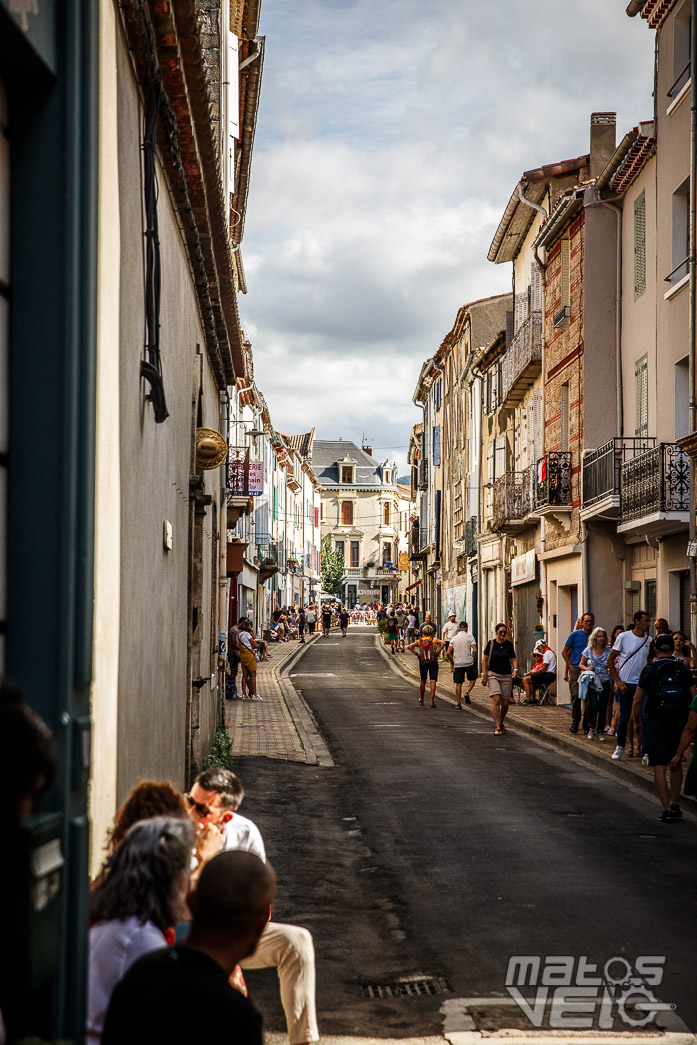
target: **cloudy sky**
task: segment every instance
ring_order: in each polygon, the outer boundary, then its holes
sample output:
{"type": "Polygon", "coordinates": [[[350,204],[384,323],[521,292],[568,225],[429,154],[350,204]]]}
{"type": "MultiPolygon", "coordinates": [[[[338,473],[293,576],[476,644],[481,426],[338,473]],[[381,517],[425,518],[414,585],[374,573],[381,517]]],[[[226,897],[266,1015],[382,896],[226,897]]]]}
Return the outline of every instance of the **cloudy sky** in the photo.
{"type": "Polygon", "coordinates": [[[486,260],[488,248],[508,198],[524,170],[587,152],[591,111],[618,111],[618,138],[639,121],[652,118],[653,34],[642,19],[626,17],[624,0],[362,0],[262,0],[260,31],[266,36],[266,53],[243,252],[249,292],[239,300],[244,329],[253,342],[256,380],[265,395],[275,428],[288,433],[317,428],[318,438],[370,439],[379,458],[395,458],[403,472],[410,427],[420,418],[411,398],[422,362],[435,352],[463,303],[510,289],[510,265],[494,266],[486,260]]]}

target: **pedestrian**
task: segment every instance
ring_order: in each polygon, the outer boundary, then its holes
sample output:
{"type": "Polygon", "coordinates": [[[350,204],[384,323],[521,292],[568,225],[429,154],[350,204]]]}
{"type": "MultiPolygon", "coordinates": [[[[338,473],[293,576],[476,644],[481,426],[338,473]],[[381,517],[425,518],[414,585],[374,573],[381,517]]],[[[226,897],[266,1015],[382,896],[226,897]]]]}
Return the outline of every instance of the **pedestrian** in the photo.
{"type": "Polygon", "coordinates": [[[456,622],[456,613],[452,610],[448,615],[448,619],[442,629],[442,639],[445,644],[444,651],[444,655],[447,657],[450,642],[459,629],[459,626],[456,622]]]}
{"type": "Polygon", "coordinates": [[[695,663],[695,651],[693,646],[682,631],[679,630],[672,633],[674,642],[674,652],[673,654],[675,658],[682,661],[690,668],[697,666],[695,663]]]}
{"type": "MultiPolygon", "coordinates": [[[[572,706],[572,723],[569,730],[572,734],[577,734],[581,720],[582,708],[578,693],[578,680],[580,673],[580,662],[583,651],[588,644],[588,638],[594,626],[594,614],[587,612],[580,618],[581,626],[574,629],[569,635],[562,650],[562,657],[566,665],[564,680],[569,682],[569,688],[572,706]]],[[[587,718],[584,718],[583,728],[587,733],[588,727],[587,718]]]]}
{"type": "Polygon", "coordinates": [[[395,655],[396,651],[396,646],[398,642],[398,627],[395,613],[393,610],[388,616],[386,621],[385,640],[389,646],[392,654],[395,655]]]}
{"type": "Polygon", "coordinates": [[[397,621],[398,633],[398,642],[397,646],[398,652],[405,652],[405,642],[406,634],[405,632],[407,616],[406,611],[401,604],[396,608],[395,616],[397,621]]]}
{"type": "Polygon", "coordinates": [[[694,745],[691,763],[686,774],[683,793],[697,798],[697,746],[694,742],[697,731],[697,696],[691,701],[687,724],[685,726],[676,751],[669,765],[671,772],[675,772],[681,764],[683,755],[690,745],[694,745]]]}
{"type": "Polygon", "coordinates": [[[456,704],[456,709],[461,709],[462,686],[466,677],[469,685],[465,695],[465,703],[471,705],[471,693],[477,678],[477,668],[475,659],[477,652],[475,639],[468,631],[468,625],[467,621],[461,621],[458,626],[458,631],[451,639],[446,653],[453,669],[453,680],[455,684],[456,704]]]}
{"type": "Polygon", "coordinates": [[[257,643],[252,633],[251,625],[248,621],[240,622],[239,642],[240,646],[240,656],[244,679],[248,692],[248,699],[259,701],[264,699],[257,694],[257,660],[254,652],[257,647],[257,643]]]}
{"type": "Polygon", "coordinates": [[[672,634],[672,630],[669,625],[668,621],[664,618],[660,617],[655,619],[654,624],[654,638],[651,639],[649,646],[648,661],[646,662],[651,663],[655,658],[655,637],[661,634],[672,634]]]}
{"type": "Polygon", "coordinates": [[[602,687],[600,691],[589,685],[588,690],[589,707],[587,712],[589,727],[586,737],[591,740],[596,738],[603,742],[606,721],[607,705],[612,693],[611,681],[608,668],[608,660],[611,650],[606,631],[600,627],[595,627],[590,636],[588,645],[583,652],[580,664],[581,670],[594,672],[602,687]]]}
{"type": "Polygon", "coordinates": [[[406,624],[406,643],[407,645],[411,643],[416,639],[417,631],[417,623],[416,616],[412,608],[407,615],[406,624]]]}
{"type": "MultiPolygon", "coordinates": [[[[611,699],[608,704],[607,719],[607,735],[612,736],[616,735],[619,718],[619,692],[611,675],[611,699]]],[[[625,630],[624,625],[618,624],[613,629],[609,643],[610,649],[614,644],[617,636],[625,630]]]]}
{"type": "Polygon", "coordinates": [[[439,666],[437,656],[443,645],[442,641],[435,637],[434,630],[430,625],[424,625],[420,638],[406,648],[418,657],[420,665],[420,691],[419,704],[424,705],[426,681],[430,679],[430,706],[436,709],[435,697],[439,666]]]}
{"type": "Polygon", "coordinates": [[[615,683],[620,705],[620,713],[617,731],[617,746],[612,755],[613,760],[620,760],[625,749],[634,696],[641,673],[647,662],[650,642],[649,629],[651,623],[649,614],[645,611],[636,611],[633,617],[633,630],[620,633],[614,643],[608,659],[608,670],[615,683]]]}
{"type": "Polygon", "coordinates": [[[654,785],[662,807],[658,819],[664,823],[682,819],[682,812],[678,801],[682,784],[682,765],[678,761],[673,768],[672,761],[679,746],[689,715],[691,702],[697,694],[697,687],[687,666],[673,657],[674,646],[672,634],[663,633],[654,638],[656,658],[653,664],[647,664],[642,671],[634,693],[632,712],[636,729],[640,728],[643,719],[643,740],[648,758],[648,763],[653,769],[654,785]],[[670,797],[668,793],[667,773],[670,764],[670,797]]]}
{"type": "Polygon", "coordinates": [[[138,958],[173,941],[173,930],[178,923],[189,919],[186,897],[194,838],[194,829],[188,818],[160,816],[135,823],[112,853],[92,893],[89,956],[87,1029],[87,1045],[99,1045],[110,1000],[115,987],[138,958]]]}
{"type": "Polygon", "coordinates": [[[297,617],[298,627],[298,638],[301,643],[305,643],[304,636],[306,621],[306,611],[303,605],[299,608],[297,617]]]}
{"type": "Polygon", "coordinates": [[[526,696],[526,700],[528,704],[538,703],[536,696],[537,689],[551,684],[556,681],[557,663],[556,655],[544,640],[538,640],[533,650],[533,656],[539,658],[539,666],[535,666],[532,671],[523,676],[522,685],[526,696]]]}
{"type": "Polygon", "coordinates": [[[495,639],[489,640],[485,648],[482,663],[482,684],[488,687],[492,703],[491,711],[495,726],[495,735],[502,735],[506,733],[504,722],[512,697],[512,684],[513,676],[517,669],[517,657],[513,644],[507,637],[507,626],[500,622],[495,629],[495,639]]]}
{"type": "Polygon", "coordinates": [[[321,619],[322,621],[322,633],[323,637],[329,637],[329,635],[332,619],[332,612],[329,604],[325,603],[322,607],[321,619]]]}
{"type": "Polygon", "coordinates": [[[314,603],[310,605],[306,614],[306,621],[308,629],[308,633],[312,636],[315,632],[316,620],[316,607],[314,603]]]}
{"type": "Polygon", "coordinates": [[[132,967],[114,990],[106,1017],[102,1039],[103,1045],[155,1045],[160,1042],[170,1045],[188,1045],[192,1042],[228,1042],[232,1045],[262,1045],[261,1017],[249,999],[230,985],[229,978],[238,962],[253,951],[270,915],[276,884],[273,869],[251,854],[225,851],[206,864],[197,887],[191,927],[187,940],[170,948],[161,948],[146,955],[132,967]]]}
{"type": "Polygon", "coordinates": [[[428,627],[432,628],[435,634],[435,627],[432,620],[432,616],[430,610],[424,614],[424,621],[419,630],[419,634],[422,635],[424,634],[424,629],[428,627]]]}
{"type": "Polygon", "coordinates": [[[339,621],[342,637],[347,637],[347,631],[350,618],[346,606],[342,605],[339,614],[339,621]]]}
{"type": "MultiPolygon", "coordinates": [[[[254,951],[239,962],[242,969],[277,968],[290,1045],[304,1045],[319,1039],[316,1014],[315,989],[315,958],[312,934],[304,927],[270,921],[264,928],[254,951]]],[[[242,849],[264,860],[265,850],[262,837],[257,826],[238,812],[244,793],[241,783],[234,773],[224,768],[212,768],[198,775],[188,797],[191,817],[199,832],[222,832],[224,851],[242,849]]]]}

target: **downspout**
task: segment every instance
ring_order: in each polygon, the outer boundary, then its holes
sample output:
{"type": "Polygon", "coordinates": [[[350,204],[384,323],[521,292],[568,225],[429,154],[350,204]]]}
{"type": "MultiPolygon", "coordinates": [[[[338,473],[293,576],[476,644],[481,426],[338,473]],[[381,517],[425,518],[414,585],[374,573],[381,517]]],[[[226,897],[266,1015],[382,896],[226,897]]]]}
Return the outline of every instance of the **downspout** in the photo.
{"type": "MultiPolygon", "coordinates": [[[[697,431],[697,403],[695,397],[695,342],[697,307],[697,0],[692,0],[691,7],[691,154],[690,177],[690,242],[689,283],[690,291],[689,314],[689,433],[697,431]]],[[[697,559],[691,554],[689,575],[690,579],[690,616],[691,638],[693,645],[697,642],[697,559]]],[[[692,541],[696,533],[695,490],[695,458],[690,454],[690,505],[689,536],[692,541]]]]}
{"type": "MultiPolygon", "coordinates": [[[[218,711],[218,725],[224,725],[224,705],[226,680],[225,673],[225,660],[227,651],[228,611],[229,606],[227,570],[227,486],[228,456],[221,466],[220,476],[219,523],[218,599],[218,632],[219,636],[218,659],[218,684],[219,688],[218,711]]],[[[227,444],[230,436],[230,402],[228,393],[220,391],[219,396],[219,431],[223,433],[227,444]]]]}
{"type": "Polygon", "coordinates": [[[616,329],[615,333],[616,341],[616,378],[617,400],[617,430],[620,437],[624,437],[623,386],[623,374],[621,354],[622,312],[622,213],[621,209],[606,201],[600,200],[601,205],[615,214],[617,230],[616,293],[616,329]]]}

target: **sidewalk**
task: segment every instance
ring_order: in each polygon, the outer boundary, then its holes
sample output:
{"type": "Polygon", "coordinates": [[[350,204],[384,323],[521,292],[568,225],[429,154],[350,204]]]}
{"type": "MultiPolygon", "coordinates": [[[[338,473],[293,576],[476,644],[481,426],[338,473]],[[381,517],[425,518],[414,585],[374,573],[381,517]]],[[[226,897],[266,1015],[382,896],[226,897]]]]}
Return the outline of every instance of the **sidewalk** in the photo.
{"type": "MultiPolygon", "coordinates": [[[[611,756],[616,746],[616,738],[608,735],[604,741],[590,740],[582,732],[570,734],[571,710],[563,706],[530,706],[516,704],[510,705],[505,723],[510,732],[523,733],[549,744],[566,749],[577,759],[599,767],[654,794],[653,770],[642,763],[641,758],[630,758],[625,754],[620,761],[613,761],[611,756]]],[[[418,686],[420,680],[418,660],[412,653],[390,655],[380,635],[375,644],[395,670],[418,686]]],[[[468,707],[463,704],[463,713],[472,712],[488,720],[494,728],[491,716],[491,699],[479,679],[471,695],[472,705],[468,707]]],[[[454,686],[449,664],[441,661],[435,703],[455,706],[454,686]]],[[[697,815],[697,801],[684,796],[680,799],[682,807],[697,815]]],[[[468,685],[465,681],[463,692],[468,685]]]]}
{"type": "MultiPolygon", "coordinates": [[[[318,765],[333,765],[329,752],[320,735],[309,707],[287,678],[288,672],[297,659],[320,637],[318,633],[303,644],[296,641],[269,644],[269,659],[258,664],[257,675],[257,690],[263,701],[241,700],[225,701],[225,725],[231,738],[233,757],[254,756],[318,765]]],[[[240,670],[236,680],[240,694],[240,670]]]]}

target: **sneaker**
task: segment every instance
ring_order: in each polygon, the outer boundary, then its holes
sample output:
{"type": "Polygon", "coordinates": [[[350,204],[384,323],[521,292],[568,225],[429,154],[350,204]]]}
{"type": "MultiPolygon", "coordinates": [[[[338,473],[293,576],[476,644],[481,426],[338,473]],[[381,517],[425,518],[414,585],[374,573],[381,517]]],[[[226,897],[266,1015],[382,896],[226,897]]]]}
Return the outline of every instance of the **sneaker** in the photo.
{"type": "Polygon", "coordinates": [[[600,742],[604,742],[605,738],[604,734],[600,731],[597,736],[598,741],[600,742]]]}
{"type": "Polygon", "coordinates": [[[649,765],[649,759],[648,754],[644,754],[642,757],[642,763],[647,766],[649,765]]]}
{"type": "Polygon", "coordinates": [[[683,817],[681,809],[678,803],[670,803],[670,813],[673,820],[677,820],[682,821],[683,817]]]}
{"type": "Polygon", "coordinates": [[[251,698],[252,700],[257,701],[263,701],[263,697],[262,697],[259,695],[253,695],[251,698]]]}
{"type": "Polygon", "coordinates": [[[613,760],[620,760],[624,751],[624,747],[618,745],[615,750],[611,756],[613,760]]]}
{"type": "Polygon", "coordinates": [[[616,730],[611,727],[606,730],[606,734],[609,736],[615,736],[616,734],[616,730]]]}
{"type": "Polygon", "coordinates": [[[577,734],[578,732],[578,726],[574,725],[573,725],[569,728],[569,732],[572,734],[577,734]]]}
{"type": "Polygon", "coordinates": [[[596,735],[595,730],[591,727],[588,731],[587,735],[587,739],[591,740],[595,739],[596,735]]]}
{"type": "Polygon", "coordinates": [[[669,823],[673,821],[673,816],[671,810],[667,809],[668,810],[662,810],[660,814],[657,818],[658,821],[666,823],[669,823]]]}

